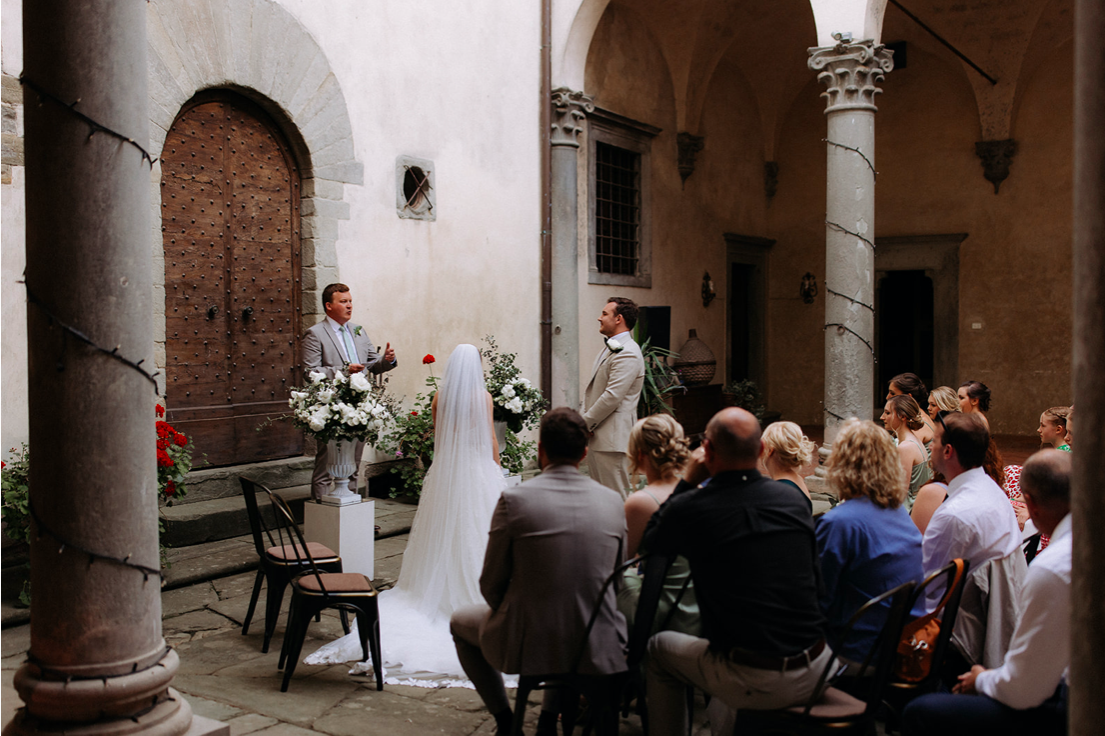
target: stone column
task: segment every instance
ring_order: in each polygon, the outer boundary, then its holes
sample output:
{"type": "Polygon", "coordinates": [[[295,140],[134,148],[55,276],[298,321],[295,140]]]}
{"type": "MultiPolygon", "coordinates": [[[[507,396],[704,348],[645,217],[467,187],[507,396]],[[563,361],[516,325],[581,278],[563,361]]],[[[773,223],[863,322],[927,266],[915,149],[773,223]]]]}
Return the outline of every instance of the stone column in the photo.
{"type": "Polygon", "coordinates": [[[1105,475],[1105,367],[1105,139],[1101,137],[1105,116],[1105,5],[1094,0],[1075,1],[1075,39],[1073,285],[1073,432],[1074,436],[1072,506],[1073,534],[1072,626],[1073,632],[1069,733],[1079,736],[1099,733],[1105,718],[1105,637],[1105,539],[1100,532],[1105,524],[1105,497],[1100,486],[1105,475]]]}
{"type": "Polygon", "coordinates": [[[586,114],[594,109],[592,99],[581,92],[559,88],[552,90],[551,152],[550,171],[551,185],[552,279],[552,407],[566,406],[580,409],[578,219],[578,134],[582,129],[586,114]]]}
{"type": "Polygon", "coordinates": [[[875,112],[874,96],[882,91],[876,85],[893,67],[892,52],[870,41],[810,49],[809,65],[826,86],[827,160],[825,306],[825,444],[821,453],[826,457],[841,423],[851,416],[869,420],[873,415],[874,367],[874,300],[875,112]]]}
{"type": "Polygon", "coordinates": [[[150,163],[141,150],[148,138],[145,1],[25,0],[23,9],[26,172],[26,277],[28,326],[32,617],[29,659],[16,673],[13,684],[26,706],[4,730],[4,734],[55,733],[107,735],[129,733],[182,734],[193,724],[189,705],[169,687],[179,660],[162,639],[155,466],[153,355],[151,246],[149,221],[150,163]]]}

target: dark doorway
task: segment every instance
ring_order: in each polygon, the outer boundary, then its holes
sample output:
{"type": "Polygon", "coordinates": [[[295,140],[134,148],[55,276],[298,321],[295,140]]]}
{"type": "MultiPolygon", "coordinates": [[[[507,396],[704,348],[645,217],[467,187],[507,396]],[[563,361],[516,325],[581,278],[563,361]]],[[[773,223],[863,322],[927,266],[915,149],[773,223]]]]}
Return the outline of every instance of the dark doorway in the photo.
{"type": "Polygon", "coordinates": [[[754,278],[756,266],[750,264],[738,263],[731,263],[730,296],[730,340],[729,377],[731,381],[739,381],[751,378],[759,378],[753,376],[752,355],[753,351],[752,340],[752,299],[755,288],[754,278]]]}
{"type": "Polygon", "coordinates": [[[887,271],[879,282],[876,317],[878,334],[878,382],[876,386],[876,414],[881,412],[890,379],[897,374],[911,372],[918,375],[928,388],[932,388],[934,369],[934,303],[933,280],[922,270],[887,271]]]}

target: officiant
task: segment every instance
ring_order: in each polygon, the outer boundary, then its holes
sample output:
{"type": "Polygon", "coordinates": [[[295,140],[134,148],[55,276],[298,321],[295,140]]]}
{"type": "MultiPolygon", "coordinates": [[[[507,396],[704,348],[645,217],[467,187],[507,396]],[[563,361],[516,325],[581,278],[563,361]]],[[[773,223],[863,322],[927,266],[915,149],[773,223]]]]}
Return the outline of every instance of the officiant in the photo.
{"type": "MultiPolygon", "coordinates": [[[[346,375],[363,371],[379,374],[392,370],[397,364],[395,352],[388,342],[382,353],[378,352],[363,326],[351,323],[353,304],[349,286],[341,283],[332,283],[325,287],[322,294],[325,318],[307,330],[302,339],[302,363],[306,379],[311,372],[320,370],[330,377],[340,370],[346,375]]],[[[331,482],[327,469],[327,444],[319,441],[311,487],[312,498],[317,501],[324,495],[331,482]]],[[[357,489],[357,477],[364,448],[364,442],[358,442],[355,451],[355,474],[350,478],[352,491],[357,489]]]]}

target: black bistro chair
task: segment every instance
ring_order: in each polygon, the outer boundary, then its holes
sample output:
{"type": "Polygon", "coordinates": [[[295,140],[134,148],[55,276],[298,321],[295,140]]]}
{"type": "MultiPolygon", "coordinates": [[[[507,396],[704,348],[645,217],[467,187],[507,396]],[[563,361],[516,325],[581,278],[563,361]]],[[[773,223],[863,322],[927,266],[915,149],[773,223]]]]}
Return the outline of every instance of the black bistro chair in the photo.
{"type": "MultiPolygon", "coordinates": [[[[599,735],[617,736],[619,725],[619,707],[628,676],[628,671],[602,675],[582,675],[577,672],[592,630],[610,586],[619,581],[627,568],[640,562],[638,557],[617,565],[604,582],[592,610],[581,640],[576,650],[571,669],[566,673],[538,675],[520,675],[517,688],[512,732],[513,736],[522,736],[526,705],[531,692],[540,689],[556,689],[561,691],[561,723],[564,736],[572,736],[577,721],[580,696],[585,698],[589,708],[582,732],[586,735],[594,728],[599,735]]],[[[621,559],[621,548],[619,544],[618,559],[621,559]]]]}
{"type": "Polygon", "coordinates": [[[276,493],[269,493],[278,523],[290,533],[307,560],[306,570],[290,581],[293,592],[288,622],[277,668],[285,670],[280,692],[286,692],[297,664],[311,619],[327,608],[355,612],[363,659],[367,659],[370,651],[376,682],[376,690],[383,690],[383,682],[377,593],[368,577],[360,573],[324,572],[316,562],[287,504],[276,493]]]}
{"type": "MultiPolygon", "coordinates": [[[[242,628],[242,635],[247,634],[259,597],[263,580],[267,586],[265,613],[265,627],[262,652],[267,653],[277,622],[285,590],[292,579],[307,569],[307,560],[302,547],[297,547],[279,523],[271,529],[257,503],[257,493],[271,494],[269,489],[257,482],[245,477],[239,477],[245,501],[255,547],[259,558],[257,571],[250,601],[242,628]]],[[[340,556],[324,545],[317,543],[307,543],[306,548],[319,568],[327,572],[342,572],[342,562],[340,556]]]]}
{"type": "Polygon", "coordinates": [[[822,673],[811,700],[803,705],[772,711],[740,710],[737,716],[736,734],[873,734],[875,717],[880,708],[882,695],[890,676],[915,583],[908,582],[869,600],[852,616],[841,637],[841,641],[846,641],[858,622],[885,610],[881,604],[890,600],[890,609],[876,642],[862,664],[859,674],[861,679],[869,666],[874,666],[873,675],[864,681],[864,690],[859,697],[830,686],[831,679],[842,669],[835,658],[831,658],[822,673]]]}

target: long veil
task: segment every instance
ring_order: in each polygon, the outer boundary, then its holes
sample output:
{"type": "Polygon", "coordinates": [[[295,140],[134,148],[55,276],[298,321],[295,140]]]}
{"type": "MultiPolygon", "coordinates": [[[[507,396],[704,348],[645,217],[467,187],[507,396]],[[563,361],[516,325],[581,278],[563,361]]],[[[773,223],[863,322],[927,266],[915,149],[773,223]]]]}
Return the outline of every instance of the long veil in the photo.
{"type": "MultiPolygon", "coordinates": [[[[449,358],[444,380],[437,397],[434,458],[427,474],[395,589],[382,592],[379,597],[383,658],[389,684],[467,685],[449,633],[449,615],[459,607],[483,602],[478,583],[494,508],[505,485],[499,466],[493,461],[491,416],[479,352],[473,345],[459,345],[449,358]]],[[[360,647],[355,632],[321,648],[304,661],[309,664],[336,663],[360,659],[360,647]]],[[[370,665],[358,662],[352,671],[371,671],[370,665]]]]}

